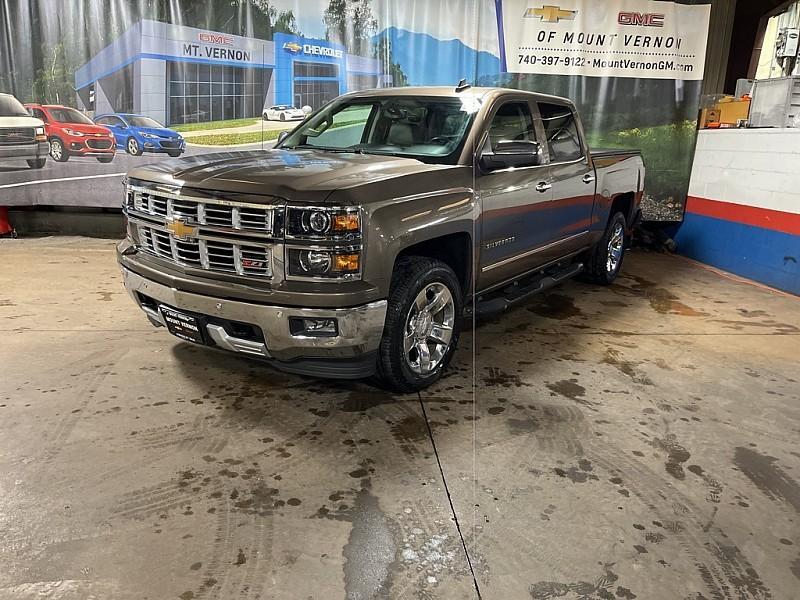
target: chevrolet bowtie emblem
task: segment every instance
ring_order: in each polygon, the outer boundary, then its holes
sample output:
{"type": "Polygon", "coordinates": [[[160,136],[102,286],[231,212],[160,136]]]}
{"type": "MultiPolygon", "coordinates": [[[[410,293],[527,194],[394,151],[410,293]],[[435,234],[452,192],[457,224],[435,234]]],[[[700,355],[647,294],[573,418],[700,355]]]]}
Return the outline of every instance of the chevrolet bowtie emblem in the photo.
{"type": "Polygon", "coordinates": [[[298,53],[303,47],[299,44],[295,42],[287,42],[283,44],[283,48],[294,54],[298,53]]]}
{"type": "Polygon", "coordinates": [[[551,23],[556,23],[562,20],[574,20],[578,11],[572,10],[563,10],[557,6],[546,5],[540,8],[528,8],[523,16],[526,18],[539,18],[541,21],[551,23]]]}
{"type": "Polygon", "coordinates": [[[185,239],[195,234],[197,228],[186,224],[183,220],[174,220],[167,223],[166,227],[176,238],[185,239]]]}

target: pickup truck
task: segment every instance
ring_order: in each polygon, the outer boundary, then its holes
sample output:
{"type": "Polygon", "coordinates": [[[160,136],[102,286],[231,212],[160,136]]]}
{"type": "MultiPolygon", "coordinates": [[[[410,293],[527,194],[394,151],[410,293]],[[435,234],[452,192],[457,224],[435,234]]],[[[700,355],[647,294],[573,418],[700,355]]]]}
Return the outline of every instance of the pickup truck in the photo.
{"type": "Polygon", "coordinates": [[[23,105],[14,96],[0,92],[0,160],[25,160],[31,169],[40,169],[44,167],[50,148],[45,132],[44,123],[39,119],[32,117],[23,105]]]}
{"type": "Polygon", "coordinates": [[[409,393],[436,382],[454,354],[465,315],[499,311],[578,273],[597,284],[611,284],[619,273],[633,225],[639,217],[644,178],[642,155],[634,151],[589,151],[576,109],[568,99],[510,89],[459,87],[416,87],[362,91],[343,95],[309,116],[270,150],[218,152],[135,169],[126,176],[124,206],[128,237],[117,246],[126,289],[153,324],[184,340],[265,359],[284,371],[329,378],[378,378],[389,389],[409,393]]]}

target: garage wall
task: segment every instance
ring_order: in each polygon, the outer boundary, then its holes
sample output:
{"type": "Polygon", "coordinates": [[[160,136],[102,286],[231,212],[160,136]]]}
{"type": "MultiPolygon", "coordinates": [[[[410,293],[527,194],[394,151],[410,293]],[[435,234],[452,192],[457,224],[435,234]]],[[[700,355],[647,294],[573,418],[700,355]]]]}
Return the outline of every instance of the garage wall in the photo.
{"type": "Polygon", "coordinates": [[[800,294],[800,145],[800,129],[732,129],[700,131],[691,178],[685,218],[676,239],[681,253],[698,260],[795,294],[800,294]]]}

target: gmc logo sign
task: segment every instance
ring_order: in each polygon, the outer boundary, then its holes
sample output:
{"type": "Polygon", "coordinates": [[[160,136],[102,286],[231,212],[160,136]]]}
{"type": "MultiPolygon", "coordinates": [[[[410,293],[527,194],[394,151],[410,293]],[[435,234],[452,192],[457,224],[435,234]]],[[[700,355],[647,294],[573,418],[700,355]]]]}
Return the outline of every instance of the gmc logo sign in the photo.
{"type": "Polygon", "coordinates": [[[633,26],[656,27],[664,27],[665,14],[650,13],[626,12],[620,12],[618,15],[618,22],[620,25],[633,26]]]}
{"type": "Polygon", "coordinates": [[[198,35],[199,41],[206,43],[214,44],[219,45],[233,45],[233,38],[229,36],[224,35],[205,32],[200,32],[198,35]]]}

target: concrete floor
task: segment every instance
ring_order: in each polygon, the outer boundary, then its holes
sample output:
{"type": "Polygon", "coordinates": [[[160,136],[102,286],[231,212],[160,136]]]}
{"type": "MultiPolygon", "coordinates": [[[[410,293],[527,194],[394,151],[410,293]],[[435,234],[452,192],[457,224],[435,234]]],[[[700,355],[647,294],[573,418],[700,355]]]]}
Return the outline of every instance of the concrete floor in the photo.
{"type": "Polygon", "coordinates": [[[728,279],[678,258],[633,252],[617,285],[606,289],[573,282],[467,334],[447,379],[420,396],[393,397],[363,384],[318,381],[281,374],[255,362],[182,343],[151,327],[123,292],[110,242],[75,238],[0,241],[0,599],[269,599],[466,598],[505,599],[787,599],[800,597],[800,408],[799,395],[800,303],[797,299],[728,279]]]}

